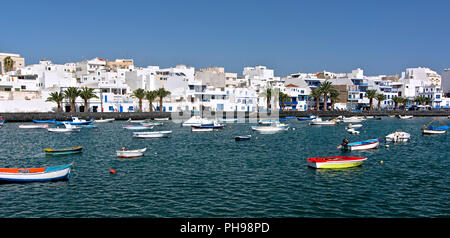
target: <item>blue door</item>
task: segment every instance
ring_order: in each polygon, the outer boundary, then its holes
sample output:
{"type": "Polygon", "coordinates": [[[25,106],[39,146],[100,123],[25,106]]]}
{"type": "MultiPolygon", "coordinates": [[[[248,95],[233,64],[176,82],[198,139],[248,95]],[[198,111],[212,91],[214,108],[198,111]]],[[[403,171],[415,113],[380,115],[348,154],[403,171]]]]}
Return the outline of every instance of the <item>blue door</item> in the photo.
{"type": "Polygon", "coordinates": [[[123,112],[123,107],[124,106],[120,105],[119,110],[121,112],[123,112]]]}

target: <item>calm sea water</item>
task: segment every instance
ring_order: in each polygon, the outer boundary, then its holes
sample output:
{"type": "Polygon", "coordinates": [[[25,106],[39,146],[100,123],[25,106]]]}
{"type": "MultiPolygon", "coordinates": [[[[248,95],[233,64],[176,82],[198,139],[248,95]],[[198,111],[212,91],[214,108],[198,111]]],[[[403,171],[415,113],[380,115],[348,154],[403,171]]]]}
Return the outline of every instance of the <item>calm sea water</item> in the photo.
{"type": "MultiPolygon", "coordinates": [[[[131,131],[122,128],[127,122],[98,124],[99,129],[83,129],[80,133],[56,134],[41,130],[18,129],[19,123],[6,123],[0,131],[0,167],[39,167],[59,165],[75,162],[70,181],[20,184],[0,184],[0,217],[257,217],[450,217],[449,187],[450,157],[450,135],[422,136],[420,128],[432,118],[416,118],[408,120],[387,117],[382,121],[370,119],[362,123],[364,127],[360,135],[350,135],[345,130],[345,124],[334,126],[314,127],[296,120],[289,120],[292,130],[278,134],[264,135],[251,131],[251,124],[236,124],[228,123],[226,128],[218,132],[191,132],[189,128],[168,121],[157,130],[173,130],[170,138],[148,139],[133,139],[131,131]],[[341,152],[336,147],[345,137],[352,142],[385,136],[397,130],[402,130],[411,134],[411,141],[401,144],[392,144],[386,149],[384,140],[379,149],[359,152],[341,152]],[[369,158],[363,166],[338,170],[317,170],[307,167],[306,158],[310,157],[339,155],[365,156],[369,158]],[[76,146],[84,146],[83,152],[75,155],[47,156],[42,149],[76,146]],[[131,149],[148,148],[144,157],[133,159],[118,159],[114,153],[123,146],[131,149]],[[254,135],[250,141],[234,142],[234,136],[248,134],[254,135]],[[118,174],[111,175],[108,168],[114,168],[118,174]]],[[[450,123],[449,119],[442,119],[445,123],[450,123]]]]}

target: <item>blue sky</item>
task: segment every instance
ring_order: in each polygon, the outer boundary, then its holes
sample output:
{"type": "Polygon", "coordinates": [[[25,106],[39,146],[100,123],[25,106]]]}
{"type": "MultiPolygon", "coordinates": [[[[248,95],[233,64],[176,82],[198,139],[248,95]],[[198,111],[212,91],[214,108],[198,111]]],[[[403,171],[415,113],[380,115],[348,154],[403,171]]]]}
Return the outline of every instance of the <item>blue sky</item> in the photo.
{"type": "Polygon", "coordinates": [[[218,1],[211,0],[117,1],[15,1],[3,1],[0,25],[0,52],[20,53],[25,59],[27,64],[37,63],[41,58],[49,59],[56,63],[74,62],[99,56],[111,60],[118,58],[133,58],[137,66],[157,65],[164,67],[186,64],[197,68],[223,66],[227,72],[236,72],[240,75],[244,66],[265,65],[275,70],[277,77],[298,72],[318,72],[324,70],[336,72],[348,72],[358,67],[365,69],[365,75],[401,73],[406,67],[429,67],[441,73],[443,69],[450,67],[450,1],[405,1],[399,0],[329,1],[325,0],[305,1],[226,0],[218,1]]]}

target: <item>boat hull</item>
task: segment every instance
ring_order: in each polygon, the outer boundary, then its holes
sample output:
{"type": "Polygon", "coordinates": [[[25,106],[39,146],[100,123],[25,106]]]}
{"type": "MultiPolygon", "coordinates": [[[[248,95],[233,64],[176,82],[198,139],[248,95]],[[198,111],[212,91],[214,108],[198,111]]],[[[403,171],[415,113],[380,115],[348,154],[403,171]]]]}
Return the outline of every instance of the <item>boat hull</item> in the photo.
{"type": "Polygon", "coordinates": [[[359,157],[326,157],[324,158],[308,158],[307,161],[307,165],[310,167],[318,169],[337,169],[355,167],[362,165],[367,158],[359,157]]]}
{"type": "Polygon", "coordinates": [[[116,151],[117,157],[122,158],[129,158],[142,157],[144,153],[146,150],[146,148],[138,150],[120,151],[116,151]]]}
{"type": "Polygon", "coordinates": [[[422,133],[425,134],[444,134],[447,132],[444,130],[429,130],[426,129],[422,130],[422,133]]]}
{"type": "MultiPolygon", "coordinates": [[[[351,143],[343,147],[346,150],[354,151],[359,150],[366,150],[375,149],[379,147],[379,143],[380,141],[378,138],[375,142],[375,139],[373,142],[365,143],[358,142],[356,143],[351,143]],[[359,144],[360,143],[362,144],[359,144]]],[[[364,140],[363,142],[365,142],[364,140]]]]}
{"type": "Polygon", "coordinates": [[[48,154],[56,155],[69,154],[79,153],[82,152],[83,147],[81,146],[77,146],[79,147],[75,147],[64,149],[51,149],[49,148],[43,150],[48,154]]]}
{"type": "Polygon", "coordinates": [[[44,168],[12,169],[0,169],[0,181],[5,182],[39,182],[50,181],[65,180],[69,179],[70,175],[70,171],[72,164],[68,165],[44,168]],[[8,172],[13,171],[15,172],[8,172]]]}
{"type": "Polygon", "coordinates": [[[48,128],[46,129],[50,132],[59,133],[76,132],[80,132],[81,130],[81,128],[48,128]]]}

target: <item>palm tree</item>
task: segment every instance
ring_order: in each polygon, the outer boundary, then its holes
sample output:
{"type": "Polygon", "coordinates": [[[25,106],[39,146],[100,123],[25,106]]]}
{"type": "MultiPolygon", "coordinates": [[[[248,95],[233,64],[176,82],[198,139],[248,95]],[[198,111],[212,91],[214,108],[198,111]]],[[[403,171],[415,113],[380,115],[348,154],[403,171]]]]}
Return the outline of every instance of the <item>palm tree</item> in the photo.
{"type": "Polygon", "coordinates": [[[425,104],[426,97],[420,96],[418,96],[414,98],[414,102],[418,103],[419,105],[423,105],[424,102],[425,104]]]}
{"type": "Polygon", "coordinates": [[[375,98],[377,99],[378,103],[377,110],[379,111],[381,108],[381,102],[385,100],[386,100],[386,96],[383,94],[377,94],[375,98]]]}
{"type": "Polygon", "coordinates": [[[327,81],[321,82],[319,86],[320,90],[324,96],[324,111],[327,111],[327,107],[328,95],[333,88],[334,88],[331,82],[327,81]]]}
{"type": "Polygon", "coordinates": [[[392,97],[392,101],[393,101],[395,106],[394,107],[395,111],[396,110],[398,109],[398,105],[402,103],[403,102],[403,98],[402,97],[394,96],[396,97],[392,97]]]}
{"type": "Polygon", "coordinates": [[[160,89],[156,90],[156,95],[158,96],[160,103],[159,102],[160,106],[160,112],[164,111],[163,110],[163,98],[168,96],[172,93],[171,92],[166,90],[163,88],[158,88],[160,89]]]}
{"type": "Polygon", "coordinates": [[[79,95],[80,94],[80,90],[75,87],[70,87],[65,90],[64,91],[64,97],[70,100],[71,106],[70,112],[74,112],[76,111],[75,104],[76,99],[79,95]]]}
{"type": "Polygon", "coordinates": [[[149,102],[149,111],[152,112],[153,110],[153,104],[152,106],[153,101],[155,101],[158,96],[156,93],[158,92],[155,90],[153,91],[148,91],[146,92],[145,97],[149,102]]]}
{"type": "Polygon", "coordinates": [[[322,93],[319,87],[315,87],[317,88],[314,88],[311,92],[309,96],[312,97],[314,97],[314,99],[316,103],[316,111],[319,111],[320,103],[320,98],[322,95],[322,93]]]}
{"type": "Polygon", "coordinates": [[[404,108],[403,108],[406,112],[406,105],[409,103],[409,99],[407,98],[402,98],[401,104],[402,103],[404,108]]]}
{"type": "Polygon", "coordinates": [[[90,88],[84,87],[80,90],[79,95],[84,101],[84,112],[88,112],[88,103],[89,99],[94,98],[98,98],[98,96],[94,93],[94,89],[92,88],[90,88]]]}
{"type": "Polygon", "coordinates": [[[132,96],[133,97],[135,97],[139,100],[138,104],[139,102],[139,112],[142,112],[142,100],[145,96],[145,90],[141,88],[137,88],[139,89],[134,90],[132,96]]]}
{"type": "Polygon", "coordinates": [[[334,109],[334,103],[337,101],[340,94],[339,91],[333,88],[330,92],[331,109],[332,112],[334,109]]]}
{"type": "Polygon", "coordinates": [[[427,106],[431,101],[432,103],[433,99],[426,97],[424,97],[424,101],[427,106]]]}
{"type": "Polygon", "coordinates": [[[12,71],[13,70],[14,62],[10,56],[8,56],[4,58],[3,63],[5,71],[6,72],[12,71]]]}
{"type": "Polygon", "coordinates": [[[377,94],[377,90],[367,90],[366,95],[367,93],[366,97],[369,98],[370,102],[370,110],[372,110],[373,103],[373,99],[375,98],[377,94]]]}
{"type": "Polygon", "coordinates": [[[267,112],[269,112],[270,108],[270,103],[272,96],[272,89],[270,88],[268,88],[260,94],[260,96],[266,98],[267,112]]]}
{"type": "Polygon", "coordinates": [[[57,103],[57,112],[61,112],[61,104],[64,99],[65,98],[63,93],[59,92],[52,92],[51,94],[50,92],[50,97],[49,97],[45,100],[48,102],[52,101],[57,103]]]}
{"type": "Polygon", "coordinates": [[[285,102],[291,102],[291,98],[288,95],[288,94],[281,92],[279,92],[279,100],[281,105],[282,111],[284,110],[285,106],[285,102]]]}

